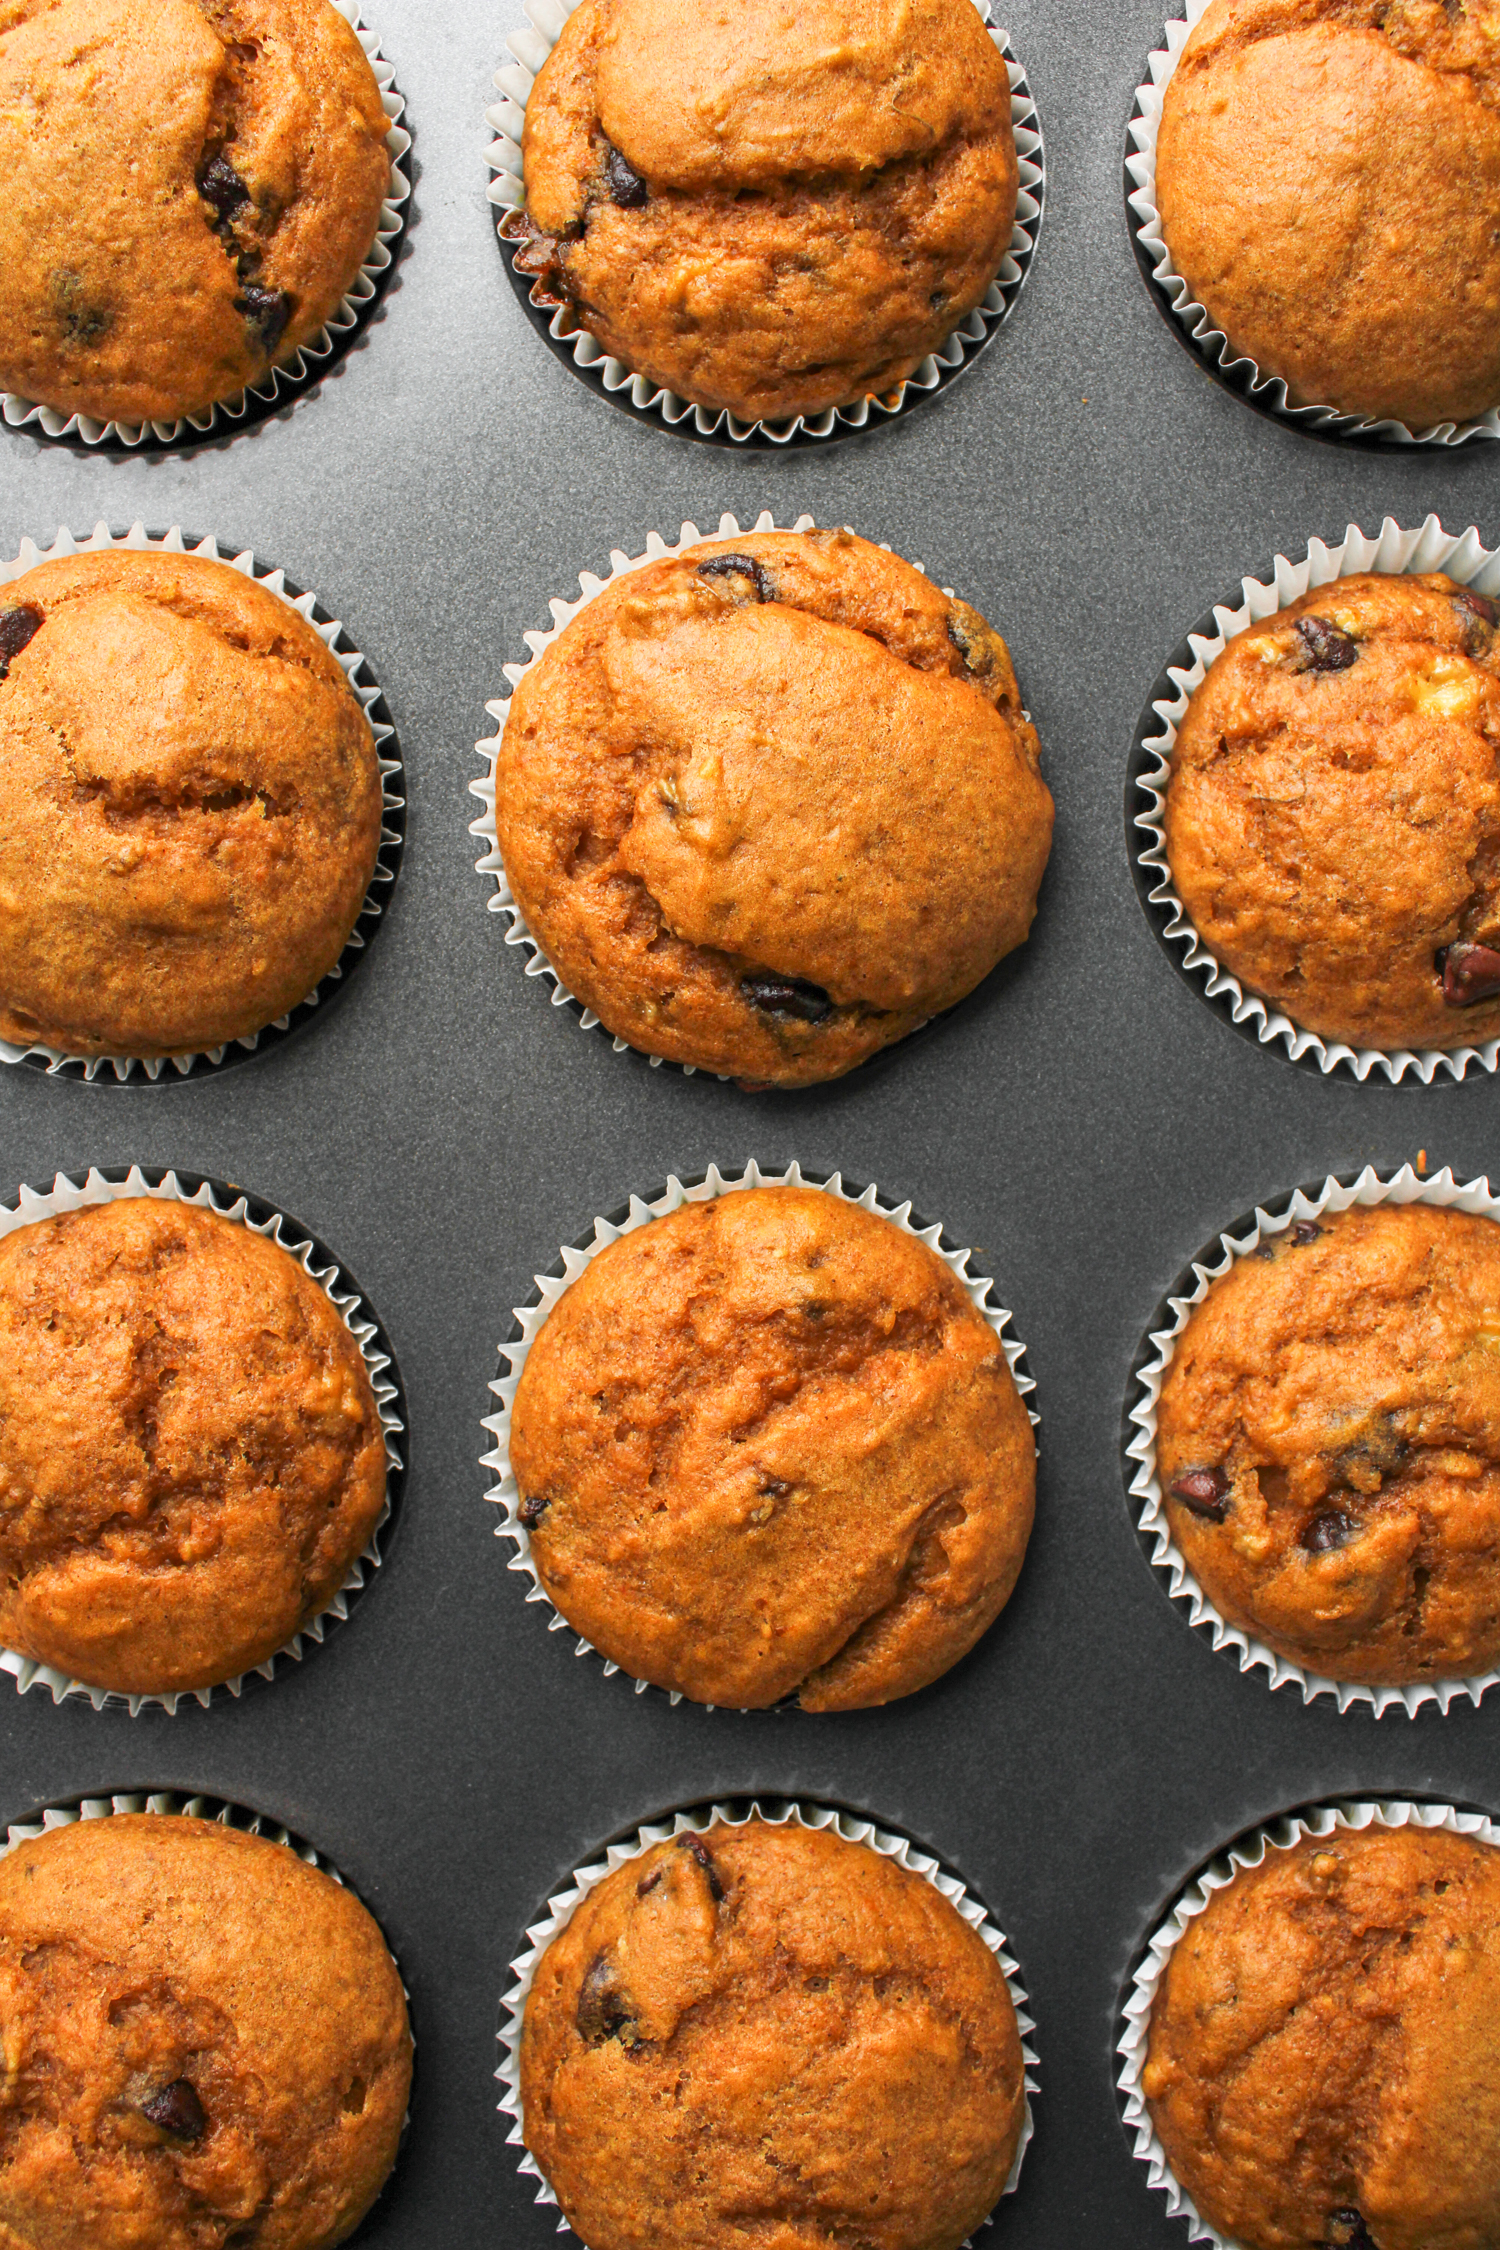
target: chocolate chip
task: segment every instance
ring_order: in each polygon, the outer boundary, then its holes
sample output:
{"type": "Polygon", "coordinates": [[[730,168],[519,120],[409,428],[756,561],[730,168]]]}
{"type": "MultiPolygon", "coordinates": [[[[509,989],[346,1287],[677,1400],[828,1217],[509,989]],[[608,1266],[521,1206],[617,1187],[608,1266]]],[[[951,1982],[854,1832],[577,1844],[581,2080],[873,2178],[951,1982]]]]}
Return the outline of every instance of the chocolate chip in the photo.
{"type": "Polygon", "coordinates": [[[637,1885],[637,1897],[644,1897],[656,1889],[662,1880],[662,1870],[658,1867],[640,1879],[637,1885]]]}
{"type": "Polygon", "coordinates": [[[43,613],[33,605],[28,603],[0,611],[0,681],[7,677],[10,661],[26,647],[44,622],[43,613]]]}
{"type": "Polygon", "coordinates": [[[581,2037],[590,2045],[599,2045],[610,2039],[619,2039],[623,2045],[639,2044],[632,2003],[618,1986],[614,1965],[605,1953],[600,1953],[593,1961],[582,1982],[575,2015],[576,2026],[581,2037]]]}
{"type": "Polygon", "coordinates": [[[738,554],[715,556],[697,566],[697,574],[710,578],[745,577],[751,579],[755,587],[757,601],[763,604],[775,601],[775,589],[772,580],[760,564],[752,558],[738,554]]]}
{"type": "Polygon", "coordinates": [[[196,2091],[187,2079],[178,2079],[165,2086],[142,2105],[142,2113],[151,2124],[180,2140],[197,2141],[207,2128],[207,2119],[196,2091]]]}
{"type": "Polygon", "coordinates": [[[197,176],[197,191],[216,213],[219,225],[228,222],[232,215],[250,201],[250,192],[244,180],[222,154],[214,154],[203,162],[197,176]]]}
{"type": "Polygon", "coordinates": [[[647,183],[634,169],[618,149],[606,142],[605,176],[611,200],[620,207],[634,209],[644,207],[648,200],[647,183]]]}
{"type": "Polygon", "coordinates": [[[1335,1551],[1346,1545],[1359,1531],[1358,1520],[1339,1509],[1327,1509],[1313,1518],[1302,1534],[1301,1545],[1308,1553],[1316,1555],[1335,1551]]]}
{"type": "Polygon", "coordinates": [[[1500,621],[1500,607],[1491,599],[1468,587],[1457,589],[1452,597],[1456,606],[1467,611],[1493,629],[1500,621]]]}
{"type": "Polygon", "coordinates": [[[1442,981],[1444,1002],[1449,1006],[1467,1006],[1500,994],[1500,952],[1488,946],[1461,941],[1439,951],[1435,957],[1435,966],[1442,981]]]}
{"type": "Polygon", "coordinates": [[[1290,1239],[1295,1246],[1306,1246],[1320,1238],[1323,1230],[1311,1221],[1298,1222],[1291,1230],[1290,1239]]]}
{"type": "Polygon", "coordinates": [[[687,1851],[706,1872],[710,1894],[716,1904],[722,1902],[725,1895],[723,1885],[711,1854],[698,1836],[689,1832],[678,1838],[678,1848],[687,1851]]]}
{"type": "Polygon", "coordinates": [[[1469,588],[1458,588],[1451,597],[1463,627],[1463,644],[1466,655],[1477,659],[1487,654],[1492,644],[1495,629],[1500,620],[1500,611],[1495,602],[1469,588]]]}
{"type": "Polygon", "coordinates": [[[266,289],[253,283],[244,283],[240,294],[234,301],[234,308],[242,314],[257,335],[267,356],[274,354],[283,336],[293,309],[293,299],[287,291],[266,289]]]}
{"type": "Polygon", "coordinates": [[[1194,1513],[1208,1520],[1223,1522],[1227,1514],[1227,1499],[1231,1488],[1230,1480],[1221,1468],[1206,1467],[1188,1470],[1175,1479],[1169,1487],[1171,1495],[1179,1499],[1194,1513]]]}
{"type": "Polygon", "coordinates": [[[520,1522],[529,1530],[536,1527],[551,1505],[551,1497],[544,1495],[532,1495],[523,1500],[518,1512],[520,1522]]]}
{"type": "Polygon", "coordinates": [[[1330,2213],[1327,2222],[1328,2232],[1325,2243],[1325,2250],[1377,2250],[1362,2215],[1357,2209],[1343,2208],[1330,2213]]]}
{"type": "Polygon", "coordinates": [[[1350,636],[1328,620],[1317,617],[1305,617],[1297,621],[1296,630],[1304,645],[1309,660],[1304,668],[1320,674],[1330,674],[1347,669],[1355,663],[1358,653],[1357,643],[1350,636]]]}
{"type": "Polygon", "coordinates": [[[770,974],[754,974],[741,980],[740,990],[750,1004],[766,1013],[809,1023],[820,1023],[832,1012],[834,1004],[825,990],[803,980],[778,978],[770,974]]]}

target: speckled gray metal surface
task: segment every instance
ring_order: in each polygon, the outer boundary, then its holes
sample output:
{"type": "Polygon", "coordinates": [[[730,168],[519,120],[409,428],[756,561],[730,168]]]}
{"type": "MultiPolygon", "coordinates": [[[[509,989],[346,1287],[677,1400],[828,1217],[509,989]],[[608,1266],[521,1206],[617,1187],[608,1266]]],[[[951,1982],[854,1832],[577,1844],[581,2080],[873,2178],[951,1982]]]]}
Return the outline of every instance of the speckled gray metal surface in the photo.
{"type": "Polygon", "coordinates": [[[989,2241],[1040,2250],[1159,2250],[1184,2239],[1129,2154],[1112,2080],[1118,1994],[1138,1937],[1214,1845],[1280,1809],[1345,1793],[1437,1794],[1500,1807],[1500,1703],[1382,1721],[1273,1693],[1193,1634],[1145,1560],[1123,1496],[1120,1411],[1141,1330],[1193,1251],[1258,1200],[1326,1174],[1417,1157],[1472,1176],[1500,1160],[1500,1085],[1325,1082],[1238,1036],[1173,972],[1141,911],[1127,865],[1122,799],[1136,718],[1166,655],[1207,606],[1284,547],[1426,514],[1500,538],[1500,451],[1382,453],[1310,440],[1225,393],[1175,340],[1143,284],[1128,239],[1121,176],[1131,96],[1161,29],[1160,0],[1017,0],[1008,20],[1047,132],[1049,207],[1036,267],[1003,335],[939,400],[866,435],[780,457],[742,456],[639,425],[590,394],[535,336],[504,276],[486,198],[484,111],[511,19],[508,1],[384,0],[372,14],[410,104],[415,208],[399,272],[376,321],[325,384],[249,434],[169,458],[99,458],[0,431],[0,529],[6,549],[70,526],[181,523],[273,557],[344,620],[384,686],[408,770],[409,846],[386,930],[350,989],[292,1037],[220,1078],[122,1090],[0,1068],[4,1188],[89,1164],[169,1164],[231,1180],[293,1212],[357,1273],[398,1352],[410,1404],[409,1480],[386,1564],[346,1628],[238,1703],[137,1718],[0,1692],[0,1820],[88,1792],[161,1787],[221,1793],[292,1826],[337,1862],[384,1922],[410,1984],[420,2048],[412,2131],[395,2183],[360,2240],[412,2250],[540,2249],[557,2225],[517,2174],[491,2077],[504,1972],[545,1895],[605,1840],[670,1806],[753,1789],[854,1806],[912,1834],[958,1870],[1013,1940],[1038,2021],[1038,2137],[989,2241]],[[882,1066],[812,1095],[756,1097],[614,1053],[525,977],[474,867],[473,745],[525,630],[615,548],[762,510],[845,522],[919,560],[1004,629],[1041,732],[1059,827],[1034,940],[976,1001],[882,1066]],[[526,1606],[478,1466],[498,1339],[556,1249],[640,1188],[752,1157],[878,1183],[980,1250],[1027,1346],[1042,1423],[1038,1528],[1016,1598],[977,1653],[933,1690],[888,1710],[844,1718],[710,1713],[631,1693],[526,1606]]]}

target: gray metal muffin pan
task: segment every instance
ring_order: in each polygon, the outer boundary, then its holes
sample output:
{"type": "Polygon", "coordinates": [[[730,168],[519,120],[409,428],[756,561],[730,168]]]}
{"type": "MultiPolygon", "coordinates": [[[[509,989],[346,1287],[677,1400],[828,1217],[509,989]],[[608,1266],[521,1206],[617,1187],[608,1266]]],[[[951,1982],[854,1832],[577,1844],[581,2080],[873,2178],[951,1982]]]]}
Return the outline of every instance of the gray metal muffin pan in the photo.
{"type": "Polygon", "coordinates": [[[641,426],[590,396],[532,332],[495,258],[482,119],[512,13],[444,0],[382,0],[376,21],[410,104],[416,186],[406,249],[377,317],[323,385],[247,434],[163,458],[107,458],[0,432],[4,549],[68,524],[182,523],[274,557],[345,621],[384,687],[407,762],[410,848],[379,944],[337,1007],[222,1078],[107,1089],[0,1068],[3,1187],[130,1160],[214,1174],[292,1210],[357,1273],[393,1342],[409,1395],[410,1461],[399,1540],[350,1622],[310,1661],[232,1705],[131,1718],[0,1690],[0,1816],[109,1789],[199,1789],[255,1807],[315,1842],[381,1917],[410,1985],[420,2053],[411,2135],[395,2180],[359,2240],[409,2250],[535,2250],[556,2239],[495,2113],[499,1999],[526,1923],[571,1868],[663,1808],[752,1790],[851,1805],[917,1837],[964,1877],[1013,1940],[1038,2023],[1037,2140],[988,2241],[1040,2250],[1160,2250],[1185,2240],[1129,2153],[1113,2083],[1117,1998],[1138,1939],[1192,1869],[1222,1841],[1280,1809],[1345,1793],[1434,1794],[1500,1810],[1500,1702],[1407,1720],[1303,1705],[1214,1653],[1168,1599],[1134,1536],[1121,1469],[1121,1408],[1140,1333],[1187,1257],[1225,1221],[1299,1181],[1417,1157],[1469,1177],[1500,1163],[1500,1085],[1484,1075],[1427,1089],[1314,1078],[1230,1031],[1164,959],[1132,888],[1121,807],[1135,720],[1165,657],[1208,602],[1282,548],[1426,513],[1500,537],[1500,451],[1385,453],[1312,440],[1245,407],[1168,335],[1131,253],[1120,182],[1131,96],[1161,29],[1160,0],[1018,0],[1008,19],[1048,136],[1048,225],[1017,313],[963,383],[883,429],[785,457],[739,456],[641,426]],[[474,870],[472,745],[525,633],[613,549],[765,509],[849,524],[926,565],[1005,631],[1040,731],[1059,824],[1034,939],[990,990],[881,1067],[810,1095],[754,1095],[615,1053],[525,977],[474,870]],[[1042,1425],[1038,1526],[1016,1597],[978,1652],[925,1695],[861,1716],[706,1713],[609,1679],[525,1603],[478,1466],[497,1345],[537,1271],[631,1190],[750,1158],[877,1182],[976,1247],[1026,1343],[1042,1425]]]}

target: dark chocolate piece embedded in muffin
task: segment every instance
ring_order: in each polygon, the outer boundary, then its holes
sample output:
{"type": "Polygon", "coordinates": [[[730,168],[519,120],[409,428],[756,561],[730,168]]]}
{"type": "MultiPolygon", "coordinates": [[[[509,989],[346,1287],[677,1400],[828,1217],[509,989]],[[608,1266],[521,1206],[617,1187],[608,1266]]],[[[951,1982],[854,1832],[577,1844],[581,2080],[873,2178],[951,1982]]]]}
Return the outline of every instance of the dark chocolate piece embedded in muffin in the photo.
{"type": "Polygon", "coordinates": [[[1005,644],[973,609],[942,594],[911,566],[846,532],[764,533],[708,544],[624,575],[588,604],[517,687],[497,761],[495,823],[507,877],[530,928],[567,985],[617,1035],[650,1053],[757,1082],[799,1086],[838,1076],[963,997],[1028,934],[1051,841],[1052,804],[1005,644]]]}

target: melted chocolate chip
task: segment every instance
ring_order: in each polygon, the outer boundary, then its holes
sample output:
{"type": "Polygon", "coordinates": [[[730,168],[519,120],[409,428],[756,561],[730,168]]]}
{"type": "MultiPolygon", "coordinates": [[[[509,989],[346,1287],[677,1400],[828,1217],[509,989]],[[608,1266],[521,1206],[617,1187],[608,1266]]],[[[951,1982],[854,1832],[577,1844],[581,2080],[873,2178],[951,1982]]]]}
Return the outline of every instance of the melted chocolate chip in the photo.
{"type": "Polygon", "coordinates": [[[10,661],[26,647],[44,622],[42,611],[29,603],[0,611],[0,681],[7,677],[10,661]]]}
{"type": "Polygon", "coordinates": [[[1176,1478],[1169,1487],[1172,1496],[1179,1499],[1194,1513],[1208,1520],[1223,1522],[1227,1514],[1227,1501],[1231,1487],[1229,1479],[1222,1469],[1213,1466],[1188,1470],[1176,1478]]]}
{"type": "Polygon", "coordinates": [[[550,1497],[545,1495],[532,1495],[523,1500],[518,1512],[520,1523],[529,1530],[536,1527],[551,1505],[550,1497]]]}
{"type": "Polygon", "coordinates": [[[576,2026],[581,2037],[590,2045],[599,2045],[610,2039],[618,2039],[625,2045],[638,2044],[633,2004],[617,1984],[614,1966],[605,1953],[599,1953],[591,1964],[581,1985],[575,2015],[576,2026]]]}
{"type": "Polygon", "coordinates": [[[1330,2213],[1327,2222],[1328,2231],[1324,2250],[1377,2250],[1362,2215],[1357,2209],[1343,2208],[1330,2213]]]}
{"type": "Polygon", "coordinates": [[[640,1879],[637,1885],[637,1897],[644,1897],[656,1889],[662,1880],[662,1869],[658,1867],[640,1879]]]}
{"type": "Polygon", "coordinates": [[[257,335],[267,356],[273,356],[282,339],[293,309],[293,299],[287,291],[267,289],[246,281],[234,302],[235,310],[241,313],[257,335]]]}
{"type": "Polygon", "coordinates": [[[821,1022],[832,1012],[834,1004],[825,990],[803,980],[779,978],[769,974],[756,974],[741,979],[740,992],[753,1007],[775,1016],[811,1023],[821,1022]]]}
{"type": "Polygon", "coordinates": [[[187,2079],[179,2079],[162,2088],[142,2105],[142,2113],[151,2124],[178,2139],[195,2142],[206,2131],[207,2119],[196,2091],[187,2079]]]}
{"type": "Polygon", "coordinates": [[[113,325],[113,312],[85,298],[83,278],[76,270],[63,268],[55,270],[50,277],[50,287],[55,311],[63,341],[69,345],[89,346],[99,341],[113,325]]]}
{"type": "Polygon", "coordinates": [[[618,149],[606,143],[605,177],[611,199],[617,206],[634,209],[644,207],[648,200],[647,183],[634,169],[618,149]]]}
{"type": "Polygon", "coordinates": [[[1302,1533],[1301,1545],[1307,1553],[1317,1555],[1336,1551],[1350,1542],[1359,1532],[1358,1520],[1340,1509],[1326,1509],[1315,1516],[1302,1533]]]}
{"type": "Polygon", "coordinates": [[[711,1854],[698,1836],[689,1832],[678,1838],[678,1848],[687,1851],[705,1871],[711,1896],[716,1904],[722,1903],[725,1895],[723,1885],[711,1854]]]}
{"type": "Polygon", "coordinates": [[[775,600],[775,587],[769,575],[757,561],[750,557],[738,554],[715,556],[697,566],[697,574],[711,578],[746,577],[754,583],[757,602],[764,604],[775,600]]]}
{"type": "Polygon", "coordinates": [[[250,192],[244,180],[222,154],[216,154],[204,160],[197,177],[198,192],[216,213],[218,225],[226,224],[234,213],[250,202],[250,192]]]}
{"type": "Polygon", "coordinates": [[[1500,623],[1500,604],[1470,588],[1466,587],[1456,590],[1452,598],[1456,606],[1468,612],[1493,629],[1500,623]]]}
{"type": "Polygon", "coordinates": [[[1500,952],[1487,946],[1461,941],[1439,951],[1435,957],[1435,966],[1442,981],[1444,1002],[1449,1006],[1465,1006],[1500,995],[1500,952]]]}
{"type": "Polygon", "coordinates": [[[1320,1238],[1323,1231],[1316,1223],[1305,1221],[1294,1225],[1290,1233],[1290,1241],[1296,1246],[1306,1246],[1320,1238]]]}
{"type": "Polygon", "coordinates": [[[1359,649],[1353,638],[1325,618],[1305,617],[1297,621],[1296,630],[1304,645],[1308,661],[1304,668],[1320,674],[1330,674],[1345,670],[1355,664],[1359,649]]]}

